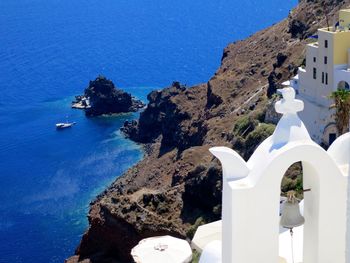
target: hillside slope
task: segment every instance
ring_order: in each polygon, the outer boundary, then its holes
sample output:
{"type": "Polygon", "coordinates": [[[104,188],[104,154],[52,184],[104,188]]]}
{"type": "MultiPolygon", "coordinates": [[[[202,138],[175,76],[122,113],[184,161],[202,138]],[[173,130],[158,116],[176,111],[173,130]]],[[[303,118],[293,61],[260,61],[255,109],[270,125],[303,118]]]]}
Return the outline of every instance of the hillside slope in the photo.
{"type": "MultiPolygon", "coordinates": [[[[322,1],[304,0],[290,13],[289,17],[279,23],[259,32],[244,40],[230,44],[224,51],[221,65],[215,74],[207,83],[188,88],[176,83],[166,89],[148,94],[149,104],[138,120],[125,125],[124,131],[131,139],[145,144],[146,154],[145,158],[119,178],[91,204],[89,216],[90,227],[84,235],[76,253],[68,262],[112,262],[130,262],[130,250],[140,239],[151,236],[167,234],[184,238],[192,236],[195,228],[198,224],[219,219],[221,211],[221,170],[219,164],[208,151],[209,147],[215,145],[234,147],[247,158],[262,137],[237,133],[238,128],[234,124],[240,123],[248,116],[255,121],[265,122],[271,114],[270,98],[282,82],[295,74],[298,68],[304,61],[304,47],[310,41],[308,37],[315,33],[318,27],[327,25],[321,5],[327,5],[331,22],[340,8],[345,7],[345,1],[336,0],[322,1]],[[241,141],[244,136],[246,141],[241,141]]],[[[252,133],[256,127],[248,127],[244,133],[252,133]]]]}

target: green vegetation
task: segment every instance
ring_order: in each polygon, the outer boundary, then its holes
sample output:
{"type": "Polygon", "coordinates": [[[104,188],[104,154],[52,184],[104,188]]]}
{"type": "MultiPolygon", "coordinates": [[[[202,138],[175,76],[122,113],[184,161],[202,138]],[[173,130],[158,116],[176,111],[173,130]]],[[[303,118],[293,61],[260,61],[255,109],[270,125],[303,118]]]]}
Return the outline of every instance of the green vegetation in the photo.
{"type": "Polygon", "coordinates": [[[281,185],[281,191],[283,196],[286,196],[289,191],[295,191],[296,193],[296,197],[298,198],[302,197],[303,193],[302,178],[302,174],[300,174],[297,179],[292,179],[290,178],[286,175],[283,177],[281,185]]]}
{"type": "MultiPolygon", "coordinates": [[[[260,144],[267,138],[272,135],[275,129],[275,124],[264,123],[265,112],[261,112],[253,113],[243,116],[236,121],[232,131],[233,135],[232,146],[236,150],[247,160],[260,144]]],[[[281,189],[282,195],[286,195],[287,192],[293,190],[297,193],[297,198],[302,198],[303,194],[303,184],[302,167],[301,163],[295,163],[287,170],[282,180],[281,185],[281,189]]]]}
{"type": "Polygon", "coordinates": [[[261,142],[267,138],[272,135],[275,129],[275,125],[271,124],[264,123],[260,123],[252,132],[247,135],[245,142],[245,146],[248,153],[253,153],[254,151],[261,142]]]}
{"type": "Polygon", "coordinates": [[[303,175],[302,166],[301,162],[297,162],[290,166],[287,171],[286,171],[282,180],[281,187],[281,192],[283,196],[286,196],[288,191],[295,191],[296,193],[296,197],[302,200],[303,196],[303,175]]]}
{"type": "Polygon", "coordinates": [[[200,217],[198,218],[197,218],[195,222],[189,229],[186,234],[187,237],[192,240],[196,231],[199,226],[206,224],[206,221],[202,218],[204,217],[200,217]]]}
{"type": "Polygon", "coordinates": [[[350,91],[345,89],[338,89],[338,90],[331,93],[330,98],[334,99],[334,104],[330,106],[332,107],[330,108],[335,108],[336,112],[335,115],[335,119],[337,128],[340,135],[345,133],[349,130],[350,108],[350,91]]]}
{"type": "Polygon", "coordinates": [[[194,250],[193,249],[192,259],[191,263],[198,263],[200,258],[200,253],[198,251],[194,250]]]}
{"type": "Polygon", "coordinates": [[[263,123],[265,112],[258,112],[253,114],[244,116],[238,119],[235,124],[233,128],[233,148],[240,152],[241,155],[246,159],[248,159],[260,143],[271,135],[273,134],[275,128],[274,124],[263,123]]]}
{"type": "Polygon", "coordinates": [[[264,110],[258,110],[254,112],[252,116],[253,116],[253,118],[257,120],[261,123],[264,123],[266,114],[266,109],[264,110]]]}
{"type": "Polygon", "coordinates": [[[258,124],[259,124],[258,120],[254,119],[253,117],[248,115],[249,116],[245,116],[237,120],[234,126],[233,131],[235,135],[238,135],[243,137],[253,131],[258,124]]]}

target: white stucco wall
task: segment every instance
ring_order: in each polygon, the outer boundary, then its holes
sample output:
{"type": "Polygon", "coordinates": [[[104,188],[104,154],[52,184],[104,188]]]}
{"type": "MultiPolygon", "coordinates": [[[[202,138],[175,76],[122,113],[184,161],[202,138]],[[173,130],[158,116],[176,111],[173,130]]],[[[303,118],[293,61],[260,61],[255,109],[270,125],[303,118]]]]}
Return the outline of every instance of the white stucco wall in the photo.
{"type": "Polygon", "coordinates": [[[226,193],[223,200],[223,263],[235,263],[278,262],[278,239],[280,186],[283,175],[290,165],[298,161],[303,162],[305,188],[312,188],[311,192],[305,193],[305,200],[304,255],[304,262],[312,263],[333,262],[345,262],[345,246],[347,183],[346,179],[323,149],[311,142],[298,142],[290,143],[277,150],[273,151],[260,165],[254,167],[246,178],[226,182],[226,193]]]}
{"type": "Polygon", "coordinates": [[[330,107],[325,107],[313,101],[301,94],[296,97],[303,101],[305,106],[305,110],[298,114],[303,121],[312,139],[318,143],[323,143],[328,144],[329,134],[330,133],[324,134],[325,129],[329,123],[334,123],[333,115],[335,110],[328,108],[330,107]],[[326,141],[323,140],[326,139],[326,141]]]}
{"type": "Polygon", "coordinates": [[[347,201],[348,195],[348,174],[340,167],[345,163],[350,164],[350,137],[340,137],[333,147],[327,152],[311,140],[302,121],[298,117],[296,112],[301,110],[302,102],[291,98],[291,91],[286,88],[283,92],[283,100],[276,103],[276,111],[284,113],[273,135],[264,141],[257,149],[247,163],[234,151],[225,147],[216,147],[209,150],[222,162],[224,175],[223,181],[222,248],[222,263],[275,263],[279,262],[279,211],[280,187],[282,178],[287,169],[295,162],[301,161],[303,166],[304,180],[304,188],[311,188],[310,192],[305,193],[304,212],[305,221],[303,251],[304,249],[303,263],[346,263],[346,249],[350,244],[346,235],[350,221],[347,216],[350,212],[347,201]],[[348,144],[348,150],[342,148],[348,144]],[[347,247],[345,242],[349,242],[347,247]]]}
{"type": "MultiPolygon", "coordinates": [[[[335,161],[338,166],[342,168],[342,171],[349,181],[350,179],[350,133],[347,133],[338,138],[331,146],[327,151],[331,158],[335,161]]],[[[350,263],[350,191],[348,186],[348,191],[347,218],[346,241],[346,263],[350,263]]],[[[348,181],[348,185],[350,185],[349,183],[348,181]]]]}
{"type": "Polygon", "coordinates": [[[339,82],[341,81],[345,81],[349,83],[350,85],[350,70],[348,70],[348,66],[346,65],[339,65],[335,67],[334,72],[335,77],[334,78],[334,84],[333,91],[337,90],[339,82]]]}

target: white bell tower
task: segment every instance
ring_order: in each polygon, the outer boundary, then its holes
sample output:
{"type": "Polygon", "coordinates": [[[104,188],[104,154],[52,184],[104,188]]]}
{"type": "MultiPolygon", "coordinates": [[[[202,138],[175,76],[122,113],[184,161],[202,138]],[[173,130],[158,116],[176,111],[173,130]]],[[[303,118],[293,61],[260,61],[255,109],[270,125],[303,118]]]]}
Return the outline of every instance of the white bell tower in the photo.
{"type": "MultiPolygon", "coordinates": [[[[221,258],[223,263],[281,263],[279,252],[279,216],[280,186],[283,175],[293,163],[301,161],[303,166],[303,186],[312,190],[304,194],[304,213],[305,221],[303,233],[303,263],[350,263],[350,207],[348,203],[348,185],[350,157],[350,133],[342,136],[337,139],[327,152],[312,140],[303,123],[299,118],[297,113],[303,109],[303,102],[295,99],[295,91],[291,88],[286,88],[281,91],[283,99],[276,103],[276,111],[284,114],[277,126],[275,132],[258,147],[247,163],[234,151],[225,147],[216,147],[209,149],[221,162],[223,169],[223,190],[222,223],[221,258]]],[[[202,257],[200,263],[212,263],[209,258],[202,257]]],[[[206,254],[205,248],[202,255],[206,254]]]]}

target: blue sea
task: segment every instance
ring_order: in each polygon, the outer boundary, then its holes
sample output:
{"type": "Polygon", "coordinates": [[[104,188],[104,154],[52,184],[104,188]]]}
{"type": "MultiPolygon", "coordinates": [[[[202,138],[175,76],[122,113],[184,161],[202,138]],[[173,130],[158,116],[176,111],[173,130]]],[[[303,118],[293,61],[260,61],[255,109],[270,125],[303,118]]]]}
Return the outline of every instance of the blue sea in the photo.
{"type": "Polygon", "coordinates": [[[230,42],[244,38],[286,17],[293,6],[297,5],[297,0],[249,0],[241,1],[223,0],[179,1],[166,0],[0,0],[0,263],[18,262],[35,263],[62,262],[73,253],[88,225],[86,217],[90,201],[127,169],[140,160],[143,154],[140,146],[124,138],[119,130],[124,121],[137,117],[138,113],[134,113],[111,117],[86,118],[82,111],[70,109],[70,103],[74,96],[83,92],[89,81],[102,74],[113,80],[115,84],[143,100],[151,90],[166,86],[175,80],[190,85],[207,81],[218,68],[224,47],[230,42]],[[55,123],[67,120],[78,122],[73,128],[56,132],[55,123]]]}

